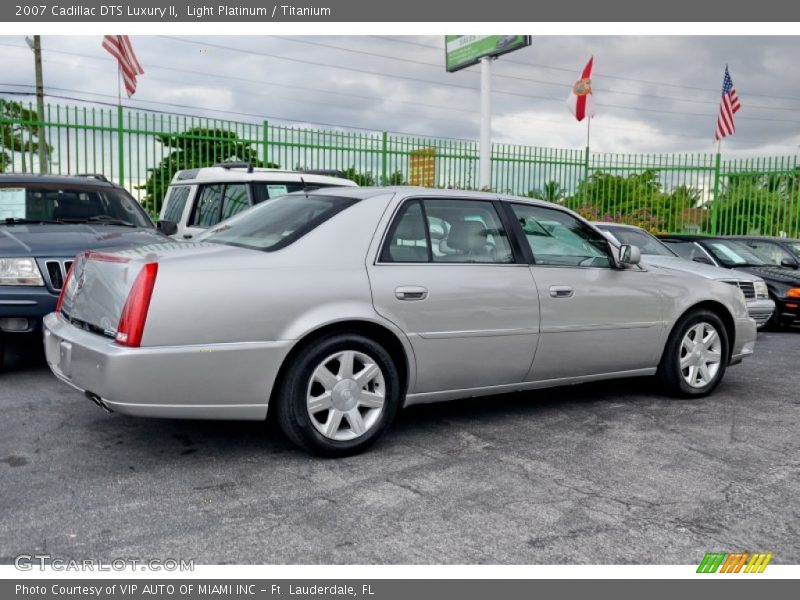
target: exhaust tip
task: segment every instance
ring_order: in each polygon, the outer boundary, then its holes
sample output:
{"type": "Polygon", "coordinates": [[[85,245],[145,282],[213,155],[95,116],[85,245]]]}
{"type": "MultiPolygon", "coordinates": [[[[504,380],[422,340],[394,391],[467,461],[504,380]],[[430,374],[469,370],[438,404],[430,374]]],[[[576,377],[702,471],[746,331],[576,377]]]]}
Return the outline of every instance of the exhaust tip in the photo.
{"type": "Polygon", "coordinates": [[[86,390],[85,395],[89,399],[99,407],[108,413],[114,412],[109,408],[105,402],[101,397],[94,393],[86,390]]]}

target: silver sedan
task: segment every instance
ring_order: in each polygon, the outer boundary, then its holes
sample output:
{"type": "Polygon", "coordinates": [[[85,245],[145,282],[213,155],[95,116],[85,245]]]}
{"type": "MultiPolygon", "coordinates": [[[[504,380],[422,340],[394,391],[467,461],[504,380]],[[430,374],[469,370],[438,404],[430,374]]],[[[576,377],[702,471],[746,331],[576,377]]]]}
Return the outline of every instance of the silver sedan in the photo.
{"type": "Polygon", "coordinates": [[[719,384],[727,367],[753,352],[756,330],[739,289],[718,281],[641,265],[636,246],[614,247],[599,231],[572,212],[553,204],[494,194],[412,188],[340,188],[294,194],[253,207],[207,232],[197,243],[164,243],[116,253],[86,253],[76,259],[56,311],[45,318],[45,355],[54,374],[109,411],[151,417],[264,420],[270,407],[287,436],[304,448],[320,454],[343,455],[363,450],[387,429],[402,406],[622,377],[655,375],[669,394],[687,397],[705,396],[719,384]]]}

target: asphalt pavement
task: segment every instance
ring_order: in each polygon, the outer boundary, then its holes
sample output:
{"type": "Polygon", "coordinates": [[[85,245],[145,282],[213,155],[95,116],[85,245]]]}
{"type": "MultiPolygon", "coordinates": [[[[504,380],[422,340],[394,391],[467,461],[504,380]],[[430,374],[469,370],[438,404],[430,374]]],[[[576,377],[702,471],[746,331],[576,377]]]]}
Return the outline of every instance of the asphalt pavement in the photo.
{"type": "Polygon", "coordinates": [[[60,559],[194,559],[197,564],[391,564],[486,563],[517,564],[697,564],[708,550],[774,552],[773,564],[800,564],[800,370],[800,332],[760,334],[754,357],[731,369],[713,397],[692,401],[663,398],[651,379],[608,382],[417,407],[406,410],[388,435],[365,455],[337,460],[313,458],[287,443],[272,424],[140,419],[105,413],[80,394],[54,379],[36,346],[11,347],[6,371],[0,374],[0,563],[10,563],[19,554],[47,553],[60,559]]]}

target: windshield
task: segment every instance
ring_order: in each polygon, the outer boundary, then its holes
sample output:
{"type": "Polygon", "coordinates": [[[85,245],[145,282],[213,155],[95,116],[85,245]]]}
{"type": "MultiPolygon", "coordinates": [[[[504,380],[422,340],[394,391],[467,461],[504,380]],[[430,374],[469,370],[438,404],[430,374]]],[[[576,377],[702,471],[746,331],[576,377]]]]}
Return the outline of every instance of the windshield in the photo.
{"type": "Polygon", "coordinates": [[[677,255],[655,237],[642,230],[623,227],[601,225],[597,226],[602,230],[610,232],[619,243],[623,244],[634,245],[639,248],[642,255],[652,255],[676,257],[677,255]]]}
{"type": "Polygon", "coordinates": [[[708,240],[701,243],[713,254],[714,258],[718,260],[727,267],[748,266],[761,266],[766,264],[764,260],[742,243],[728,240],[708,240]]]}
{"type": "Polygon", "coordinates": [[[800,242],[788,242],[787,244],[791,250],[795,257],[800,258],[800,242]]]}
{"type": "Polygon", "coordinates": [[[292,243],[335,215],[355,203],[357,199],[299,194],[280,197],[274,200],[259,204],[219,224],[205,233],[198,236],[198,240],[268,251],[278,250],[292,243]]]}
{"type": "Polygon", "coordinates": [[[27,222],[82,223],[88,222],[129,225],[140,227],[153,227],[151,223],[135,199],[123,191],[115,188],[73,186],[61,184],[25,183],[0,187],[0,223],[9,223],[14,221],[27,222]]]}

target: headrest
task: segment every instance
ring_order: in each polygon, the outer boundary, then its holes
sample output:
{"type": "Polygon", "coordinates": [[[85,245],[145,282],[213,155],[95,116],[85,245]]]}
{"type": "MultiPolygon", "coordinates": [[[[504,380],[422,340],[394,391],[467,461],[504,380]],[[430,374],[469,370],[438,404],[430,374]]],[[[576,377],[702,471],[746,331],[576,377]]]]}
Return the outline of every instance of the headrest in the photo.
{"type": "Polygon", "coordinates": [[[486,228],[482,223],[474,221],[461,221],[452,224],[447,239],[447,245],[456,250],[466,253],[483,252],[487,243],[486,232],[486,228]]]}

